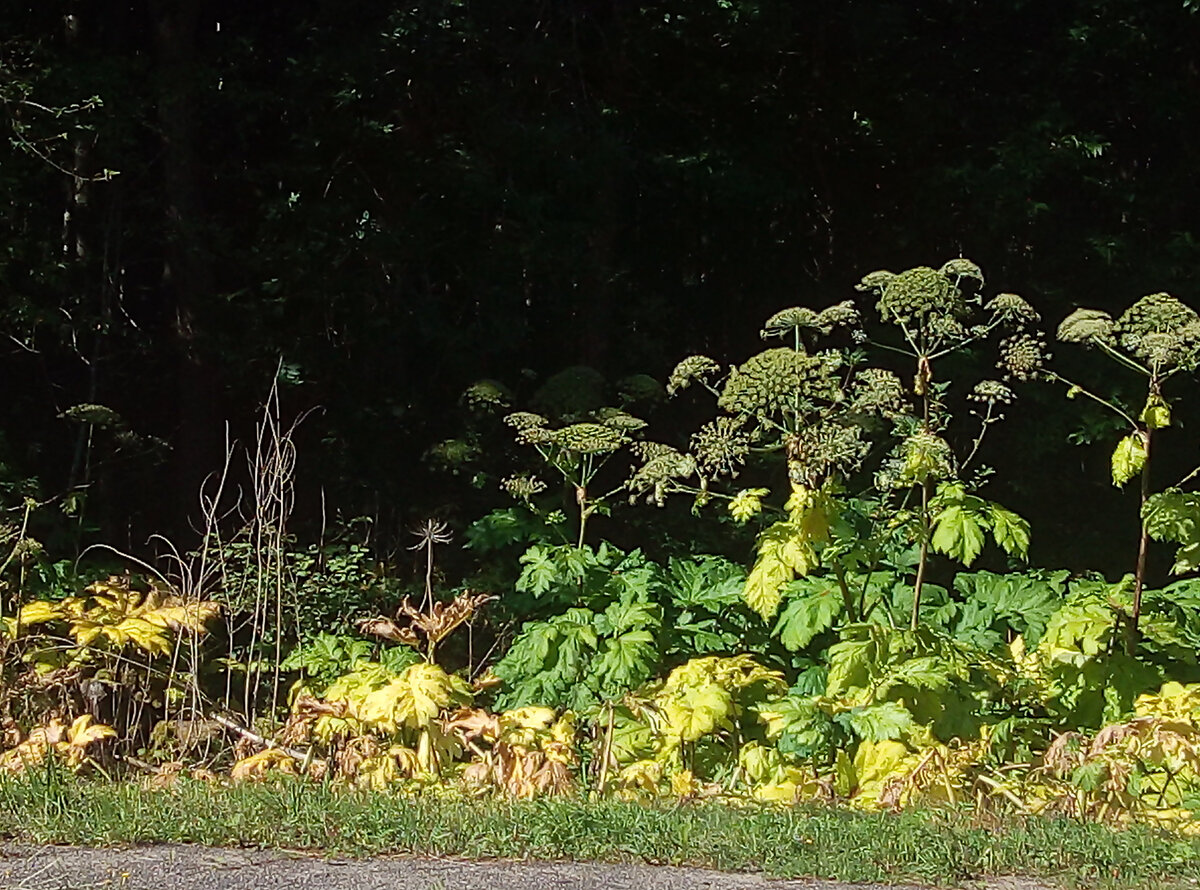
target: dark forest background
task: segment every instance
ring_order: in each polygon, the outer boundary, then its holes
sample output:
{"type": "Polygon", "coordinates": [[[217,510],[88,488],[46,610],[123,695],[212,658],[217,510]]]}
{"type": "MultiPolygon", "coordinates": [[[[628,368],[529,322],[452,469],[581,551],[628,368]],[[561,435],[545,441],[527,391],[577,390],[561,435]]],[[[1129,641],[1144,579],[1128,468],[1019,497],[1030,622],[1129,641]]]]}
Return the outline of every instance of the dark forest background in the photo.
{"type": "MultiPolygon", "coordinates": [[[[187,537],[200,479],[221,465],[226,434],[245,440],[278,368],[285,416],[319,408],[300,426],[296,523],[313,529],[337,516],[370,515],[385,550],[427,514],[465,523],[504,499],[496,488],[432,466],[427,449],[461,430],[463,388],[485,376],[525,392],[564,366],[588,364],[612,379],[639,372],[663,379],[680,357],[699,350],[729,363],[747,356],[763,320],[779,308],[849,299],[862,273],[969,257],[984,267],[990,290],[1022,293],[1053,326],[1079,304],[1118,312],[1142,295],[1166,290],[1195,305],[1200,199],[1200,14],[1185,0],[806,2],[799,0],[557,0],[553,2],[318,0],[248,3],[243,0],[6,0],[0,4],[0,466],[6,508],[28,493],[68,509],[39,513],[40,535],[64,554],[99,539],[139,551],[152,531],[187,537]]],[[[989,495],[1032,519],[1035,564],[1126,571],[1136,536],[1136,492],[1113,489],[1094,418],[1058,388],[1026,389],[988,455],[998,471],[989,495]]],[[[1193,425],[1185,418],[1162,478],[1194,462],[1193,425]]],[[[1055,349],[1083,375],[1110,374],[1080,350],[1055,349]]],[[[687,422],[666,408],[661,425],[687,422]]]]}

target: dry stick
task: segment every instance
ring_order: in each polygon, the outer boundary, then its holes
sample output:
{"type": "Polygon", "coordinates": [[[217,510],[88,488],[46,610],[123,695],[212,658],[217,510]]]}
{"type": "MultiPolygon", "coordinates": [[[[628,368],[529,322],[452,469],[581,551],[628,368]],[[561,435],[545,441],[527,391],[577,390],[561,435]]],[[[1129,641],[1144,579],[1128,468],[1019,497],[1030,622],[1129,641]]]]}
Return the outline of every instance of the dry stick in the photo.
{"type": "Polygon", "coordinates": [[[603,796],[607,780],[614,728],[614,709],[611,702],[608,703],[609,717],[607,724],[605,744],[602,757],[601,770],[598,780],[598,795],[603,796]]]}
{"type": "Polygon", "coordinates": [[[302,763],[313,763],[313,753],[311,749],[307,752],[279,744],[243,726],[228,718],[218,714],[210,714],[209,718],[234,733],[247,740],[267,749],[277,750],[302,763]]]}
{"type": "MultiPolygon", "coordinates": [[[[26,499],[24,505],[24,513],[21,527],[17,540],[8,556],[0,567],[0,575],[1,577],[15,557],[26,536],[30,514],[34,504],[32,500],[26,499]]],[[[20,605],[20,595],[18,594],[15,629],[13,634],[14,640],[20,633],[20,616],[21,612],[20,605]]],[[[0,617],[3,617],[3,599],[0,597],[0,617]]]]}
{"type": "MultiPolygon", "coordinates": [[[[232,460],[233,452],[229,443],[227,425],[225,457],[218,479],[216,491],[210,496],[205,493],[212,474],[201,483],[198,496],[203,523],[198,555],[191,555],[186,559],[172,542],[156,535],[169,549],[169,557],[174,563],[179,576],[179,591],[186,604],[199,603],[212,573],[208,564],[208,557],[219,521],[219,512],[232,460]]],[[[187,641],[189,676],[187,695],[178,708],[180,717],[189,709],[193,712],[200,711],[200,692],[197,680],[197,670],[200,659],[198,634],[190,634],[187,641]]],[[[168,691],[174,686],[177,669],[182,658],[183,634],[176,636],[167,682],[168,691]]],[[[164,703],[164,718],[171,718],[169,697],[164,703]]]]}

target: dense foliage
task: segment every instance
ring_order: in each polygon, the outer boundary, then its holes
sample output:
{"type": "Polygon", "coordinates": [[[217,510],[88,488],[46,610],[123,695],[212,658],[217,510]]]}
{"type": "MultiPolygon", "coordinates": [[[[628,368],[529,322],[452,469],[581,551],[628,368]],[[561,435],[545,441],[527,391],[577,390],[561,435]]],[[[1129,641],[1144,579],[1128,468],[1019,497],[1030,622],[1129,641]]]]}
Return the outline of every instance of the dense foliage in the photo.
{"type": "Polygon", "coordinates": [[[70,767],[257,781],[277,773],[323,777],[339,785],[523,797],[551,794],[841,800],[876,808],[935,801],[1196,826],[1200,778],[1200,506],[1187,422],[1200,352],[1200,317],[1184,296],[1198,257],[1188,215],[1197,183],[1173,127],[1195,115],[1175,84],[1197,78],[1190,7],[1111,1],[1045,9],[1019,1],[966,10],[892,3],[825,11],[785,2],[566,3],[542,10],[437,2],[399,10],[307,0],[283,12],[179,0],[96,15],[70,4],[0,13],[0,100],[9,135],[0,169],[0,283],[9,385],[0,432],[0,771],[62,760],[70,767]]]}

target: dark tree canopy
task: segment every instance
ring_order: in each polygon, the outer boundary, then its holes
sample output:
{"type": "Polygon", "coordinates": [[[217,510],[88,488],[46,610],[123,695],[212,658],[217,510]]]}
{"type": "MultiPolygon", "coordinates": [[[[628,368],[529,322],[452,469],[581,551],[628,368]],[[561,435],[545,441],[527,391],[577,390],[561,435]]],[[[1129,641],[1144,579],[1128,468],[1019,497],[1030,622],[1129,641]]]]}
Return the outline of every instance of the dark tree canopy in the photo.
{"type": "MultiPolygon", "coordinates": [[[[1027,295],[1050,320],[1082,304],[1110,310],[1156,290],[1191,295],[1197,266],[1198,177],[1188,138],[1200,122],[1200,17],[1179,0],[816,3],[787,0],[576,0],[525,4],[437,0],[409,5],[321,0],[281,3],[62,0],[5,4],[0,16],[0,97],[6,140],[0,154],[0,299],[2,303],[0,461],[9,495],[35,476],[44,495],[87,492],[84,515],[106,539],[139,543],[151,529],[184,528],[198,481],[220,463],[227,417],[242,437],[279,366],[287,413],[323,408],[303,429],[301,515],[319,523],[319,494],[345,514],[373,513],[395,526],[465,495],[463,483],[429,473],[421,454],[456,430],[459,393],[480,376],[526,386],[568,365],[591,365],[612,379],[642,371],[663,379],[680,354],[737,355],[743,335],[782,305],[823,305],[850,297],[862,273],[965,254],[988,270],[990,284],[1027,295]],[[73,423],[68,408],[103,405],[120,418],[105,425],[73,423]]],[[[1007,459],[1031,463],[1017,505],[1046,511],[1039,541],[1056,548],[1055,485],[1092,486],[1066,438],[1080,419],[1065,412],[1054,424],[1013,423],[1007,459]]],[[[1091,500],[1101,508],[1114,497],[1098,488],[1091,500]]]]}

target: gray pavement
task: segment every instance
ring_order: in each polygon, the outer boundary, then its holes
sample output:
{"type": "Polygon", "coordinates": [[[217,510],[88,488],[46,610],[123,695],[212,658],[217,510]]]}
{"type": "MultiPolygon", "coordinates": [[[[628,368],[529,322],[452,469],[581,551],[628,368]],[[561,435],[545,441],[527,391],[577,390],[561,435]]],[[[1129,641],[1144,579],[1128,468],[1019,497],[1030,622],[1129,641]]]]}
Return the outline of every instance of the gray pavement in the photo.
{"type": "MultiPolygon", "coordinates": [[[[466,862],[446,859],[404,858],[338,859],[280,851],[211,848],[186,845],[160,845],[104,848],[50,847],[0,844],[0,887],[4,890],[261,890],[461,890],[639,890],[883,890],[879,885],[853,885],[823,881],[784,881],[743,874],[728,874],[698,869],[636,865],[568,863],[466,862]]],[[[1046,890],[1041,884],[1005,879],[975,886],[998,890],[1046,890]]]]}

